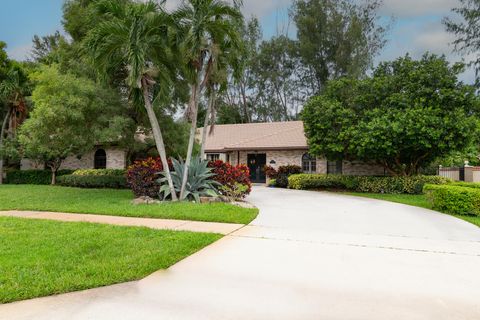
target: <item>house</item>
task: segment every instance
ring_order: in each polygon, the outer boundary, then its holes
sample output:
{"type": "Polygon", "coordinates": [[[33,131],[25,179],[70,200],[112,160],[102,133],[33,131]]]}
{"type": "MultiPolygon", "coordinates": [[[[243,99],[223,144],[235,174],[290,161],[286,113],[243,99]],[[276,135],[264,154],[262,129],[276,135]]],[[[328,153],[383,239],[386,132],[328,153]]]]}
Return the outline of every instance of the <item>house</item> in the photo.
{"type": "MultiPolygon", "coordinates": [[[[98,145],[91,151],[81,156],[68,156],[62,163],[60,169],[69,169],[73,170],[80,169],[125,169],[127,164],[126,154],[127,155],[126,150],[115,146],[106,146],[98,145]]],[[[21,159],[21,170],[40,169],[44,169],[45,165],[41,163],[28,159],[21,159]]]]}
{"type": "Polygon", "coordinates": [[[269,165],[275,168],[286,165],[300,165],[305,173],[337,174],[354,175],[385,175],[385,171],[382,166],[360,162],[340,161],[329,161],[323,158],[311,157],[308,152],[309,148],[307,142],[302,121],[292,121],[290,122],[254,123],[242,124],[215,125],[213,133],[206,138],[205,151],[208,160],[221,160],[235,164],[247,164],[251,173],[251,180],[256,183],[262,183],[266,182],[264,166],[269,165]]]}

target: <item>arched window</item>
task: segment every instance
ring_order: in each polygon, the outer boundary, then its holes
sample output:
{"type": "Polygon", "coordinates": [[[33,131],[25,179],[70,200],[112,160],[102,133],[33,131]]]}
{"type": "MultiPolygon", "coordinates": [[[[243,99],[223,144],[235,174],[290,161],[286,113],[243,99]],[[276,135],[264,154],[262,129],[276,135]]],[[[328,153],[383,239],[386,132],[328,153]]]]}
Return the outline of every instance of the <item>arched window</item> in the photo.
{"type": "Polygon", "coordinates": [[[95,152],[94,159],[94,168],[97,169],[106,169],[106,165],[107,159],[106,153],[104,149],[99,149],[95,152]]]}
{"type": "Polygon", "coordinates": [[[316,158],[307,153],[302,156],[302,171],[305,173],[316,173],[316,158]]]}

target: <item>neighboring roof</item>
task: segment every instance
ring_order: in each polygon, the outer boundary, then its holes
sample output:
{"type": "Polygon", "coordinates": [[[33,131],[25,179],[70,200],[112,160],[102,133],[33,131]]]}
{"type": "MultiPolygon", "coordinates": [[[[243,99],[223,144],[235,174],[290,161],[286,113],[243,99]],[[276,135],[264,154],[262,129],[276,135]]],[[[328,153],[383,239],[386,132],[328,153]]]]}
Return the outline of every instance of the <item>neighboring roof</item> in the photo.
{"type": "Polygon", "coordinates": [[[308,149],[307,140],[305,136],[303,122],[301,121],[293,121],[289,122],[255,123],[242,124],[220,125],[215,125],[213,135],[207,135],[205,150],[207,152],[236,151],[234,150],[273,150],[296,149],[308,149]]]}

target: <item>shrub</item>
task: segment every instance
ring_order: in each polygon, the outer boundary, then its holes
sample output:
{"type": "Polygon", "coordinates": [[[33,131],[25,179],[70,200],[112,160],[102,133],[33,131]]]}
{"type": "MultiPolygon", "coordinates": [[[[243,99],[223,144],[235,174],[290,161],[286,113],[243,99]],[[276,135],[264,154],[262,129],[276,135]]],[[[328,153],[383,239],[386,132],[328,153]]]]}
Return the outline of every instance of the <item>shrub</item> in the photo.
{"type": "Polygon", "coordinates": [[[292,165],[287,165],[285,166],[280,166],[277,171],[278,173],[278,175],[286,175],[287,177],[294,174],[300,174],[302,173],[302,169],[300,166],[292,165]]]}
{"type": "MultiPolygon", "coordinates": [[[[131,188],[133,192],[136,197],[147,196],[154,198],[158,197],[160,188],[160,185],[156,182],[159,177],[159,173],[163,171],[163,166],[160,158],[153,158],[149,158],[135,161],[127,170],[127,185],[131,188]]],[[[170,161],[168,165],[171,165],[170,161]]]]}
{"type": "Polygon", "coordinates": [[[125,176],[126,174],[126,170],[122,169],[78,169],[80,170],[76,170],[71,174],[78,176],[125,176]]]}
{"type": "Polygon", "coordinates": [[[452,214],[473,215],[480,216],[480,189],[454,185],[436,185],[428,184],[424,186],[424,191],[433,208],[436,210],[452,214]]]}
{"type": "MultiPolygon", "coordinates": [[[[10,184],[22,184],[45,185],[51,185],[52,174],[50,170],[12,170],[7,172],[7,176],[5,182],[5,183],[10,184]]],[[[57,173],[57,177],[70,174],[74,171],[72,170],[58,170],[57,173]]]]}
{"type": "MultiPolygon", "coordinates": [[[[213,179],[222,185],[230,189],[234,189],[236,184],[241,184],[247,187],[240,198],[243,198],[250,194],[251,190],[250,172],[248,167],[245,165],[237,165],[235,166],[220,160],[216,160],[218,161],[209,162],[208,166],[212,168],[212,172],[215,174],[213,179]]],[[[219,190],[221,194],[227,196],[222,190],[219,190]]]]}
{"type": "MultiPolygon", "coordinates": [[[[184,197],[180,200],[186,199],[200,203],[200,197],[217,197],[218,195],[216,189],[221,186],[217,181],[213,180],[214,173],[212,172],[212,168],[208,168],[208,161],[202,160],[198,156],[190,162],[185,189],[184,197]]],[[[173,159],[173,170],[171,173],[172,181],[176,192],[180,194],[184,174],[186,167],[186,163],[173,159]]],[[[161,186],[159,195],[162,200],[167,199],[171,194],[171,190],[167,182],[167,179],[164,173],[161,173],[163,177],[157,180],[161,186]]]]}
{"type": "Polygon", "coordinates": [[[127,183],[125,175],[78,175],[72,174],[68,175],[60,176],[57,181],[58,184],[63,186],[83,188],[98,188],[123,189],[127,188],[127,183]]]}
{"type": "Polygon", "coordinates": [[[248,189],[248,185],[241,184],[236,182],[233,187],[229,186],[230,185],[221,186],[219,187],[219,191],[225,196],[229,198],[234,200],[238,200],[243,199],[248,189]]]}
{"type": "Polygon", "coordinates": [[[341,189],[360,192],[371,193],[392,193],[421,194],[425,184],[445,184],[450,181],[445,178],[437,176],[422,176],[400,177],[384,177],[362,176],[328,175],[314,174],[301,174],[297,175],[293,175],[289,177],[289,187],[295,189],[300,189],[304,190],[313,189],[341,189]]]}
{"type": "Polygon", "coordinates": [[[277,187],[283,188],[287,188],[288,186],[288,177],[294,174],[298,174],[302,173],[302,168],[298,166],[294,165],[288,165],[284,166],[279,166],[278,170],[270,166],[265,166],[264,169],[266,176],[271,179],[275,179],[276,180],[275,185],[277,187]]]}
{"type": "Polygon", "coordinates": [[[271,166],[266,165],[264,168],[265,173],[267,177],[271,179],[275,179],[278,175],[278,171],[274,168],[271,166]]]}
{"type": "Polygon", "coordinates": [[[276,179],[270,179],[268,182],[268,186],[271,187],[275,187],[276,185],[276,179]]]}

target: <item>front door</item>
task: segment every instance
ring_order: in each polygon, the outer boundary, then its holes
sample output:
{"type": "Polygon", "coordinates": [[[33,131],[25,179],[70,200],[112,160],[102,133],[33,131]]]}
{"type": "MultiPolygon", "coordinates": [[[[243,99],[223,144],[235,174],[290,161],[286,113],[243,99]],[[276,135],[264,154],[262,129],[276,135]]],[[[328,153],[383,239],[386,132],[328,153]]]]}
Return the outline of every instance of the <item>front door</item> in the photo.
{"type": "Polygon", "coordinates": [[[266,164],[266,154],[248,154],[247,156],[249,171],[250,169],[250,178],[253,183],[265,183],[266,181],[266,177],[264,169],[264,167],[266,164]]]}

